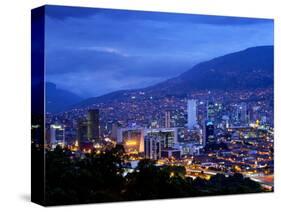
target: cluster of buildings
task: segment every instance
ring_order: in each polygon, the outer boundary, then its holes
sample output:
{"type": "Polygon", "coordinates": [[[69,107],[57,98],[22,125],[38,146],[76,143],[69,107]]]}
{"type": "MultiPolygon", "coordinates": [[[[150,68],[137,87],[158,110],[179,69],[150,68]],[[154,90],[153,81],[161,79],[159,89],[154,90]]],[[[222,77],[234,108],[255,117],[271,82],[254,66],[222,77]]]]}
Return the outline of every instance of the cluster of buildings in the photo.
{"type": "MultiPolygon", "coordinates": [[[[170,157],[172,156],[179,159],[183,153],[199,154],[199,149],[209,142],[213,142],[210,137],[214,136],[214,131],[212,123],[208,122],[204,128],[203,138],[200,138],[197,143],[190,143],[186,145],[181,145],[178,139],[180,127],[171,127],[171,110],[165,110],[165,120],[164,127],[160,127],[156,124],[152,125],[148,128],[139,126],[135,123],[131,123],[130,126],[122,127],[121,124],[112,124],[111,132],[108,137],[101,136],[100,129],[100,122],[99,109],[89,109],[86,116],[76,120],[76,138],[74,144],[82,149],[89,150],[97,144],[104,145],[105,141],[111,141],[123,145],[126,153],[131,154],[139,154],[144,157],[157,160],[163,157],[170,157]]],[[[66,140],[66,124],[60,124],[56,121],[58,123],[50,124],[47,128],[49,136],[47,136],[47,141],[53,149],[57,145],[65,146],[69,144],[66,140]]],[[[198,129],[196,129],[197,123],[197,104],[196,100],[188,100],[187,108],[188,112],[188,117],[187,128],[182,128],[188,130],[193,131],[198,134],[202,132],[198,129]]]]}
{"type": "MultiPolygon", "coordinates": [[[[269,175],[273,173],[273,107],[269,105],[271,100],[255,101],[252,93],[239,94],[239,103],[218,95],[216,101],[200,94],[192,96],[197,98],[184,99],[170,98],[155,99],[145,96],[145,92],[130,98],[127,101],[113,102],[109,104],[101,103],[89,108],[81,108],[55,115],[47,114],[47,142],[50,148],[54,148],[56,145],[67,146],[75,152],[88,153],[94,151],[98,153],[111,148],[118,144],[123,145],[125,153],[132,162],[144,158],[150,158],[158,162],[185,166],[191,176],[202,174],[202,170],[211,169],[213,173],[223,173],[238,172],[253,175],[264,174],[269,175]]],[[[262,92],[254,95],[267,95],[262,92]]]]}

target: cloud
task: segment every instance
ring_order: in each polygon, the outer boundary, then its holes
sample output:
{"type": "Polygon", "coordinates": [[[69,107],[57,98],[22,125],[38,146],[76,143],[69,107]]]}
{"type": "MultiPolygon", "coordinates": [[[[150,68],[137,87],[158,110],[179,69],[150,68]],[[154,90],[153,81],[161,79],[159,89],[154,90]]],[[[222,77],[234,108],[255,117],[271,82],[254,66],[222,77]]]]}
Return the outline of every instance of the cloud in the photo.
{"type": "Polygon", "coordinates": [[[119,55],[123,57],[128,57],[129,55],[125,53],[118,49],[110,47],[93,46],[86,46],[84,47],[80,47],[76,49],[79,50],[92,51],[103,52],[113,54],[119,55]]]}
{"type": "Polygon", "coordinates": [[[152,13],[140,11],[139,12],[123,10],[97,9],[90,9],[71,7],[49,7],[47,8],[46,29],[46,65],[48,81],[57,83],[58,87],[72,91],[85,97],[100,95],[116,89],[144,87],[178,75],[197,63],[208,59],[254,46],[273,44],[273,20],[212,16],[175,14],[167,13],[152,13]]]}

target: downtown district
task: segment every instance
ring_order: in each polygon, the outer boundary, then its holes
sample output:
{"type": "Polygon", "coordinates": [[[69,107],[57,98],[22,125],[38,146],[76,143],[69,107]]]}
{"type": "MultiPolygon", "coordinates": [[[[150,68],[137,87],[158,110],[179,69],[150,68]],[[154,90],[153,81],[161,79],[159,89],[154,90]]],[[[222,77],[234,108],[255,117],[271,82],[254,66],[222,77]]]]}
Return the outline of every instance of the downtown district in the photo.
{"type": "MultiPolygon", "coordinates": [[[[237,172],[260,183],[267,190],[272,190],[274,181],[274,170],[273,161],[274,147],[273,89],[265,89],[264,90],[223,92],[219,91],[198,91],[184,97],[169,96],[165,97],[156,97],[143,91],[124,93],[125,98],[121,100],[114,100],[103,103],[98,103],[85,107],[79,107],[55,114],[46,113],[46,148],[52,150],[58,145],[70,149],[75,157],[83,158],[85,154],[92,153],[98,154],[119,144],[123,146],[127,160],[126,173],[133,171],[137,166],[139,160],[146,158],[156,160],[156,166],[166,165],[186,167],[186,175],[193,178],[199,178],[209,179],[213,175],[221,173],[227,176],[237,172]]],[[[37,130],[34,125],[32,131],[37,130]]]]}

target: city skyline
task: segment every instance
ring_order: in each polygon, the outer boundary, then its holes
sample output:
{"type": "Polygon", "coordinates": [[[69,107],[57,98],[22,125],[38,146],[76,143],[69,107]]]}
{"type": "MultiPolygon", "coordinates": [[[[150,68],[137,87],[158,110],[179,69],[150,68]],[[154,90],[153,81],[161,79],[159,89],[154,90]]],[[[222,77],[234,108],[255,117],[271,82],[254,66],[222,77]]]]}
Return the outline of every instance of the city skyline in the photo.
{"type": "Polygon", "coordinates": [[[32,37],[37,39],[32,40],[32,158],[34,180],[38,174],[38,168],[44,189],[42,198],[43,204],[49,205],[123,201],[235,194],[270,192],[274,191],[274,67],[273,20],[216,16],[135,11],[51,6],[44,6],[33,11],[32,37]],[[45,45],[44,52],[37,46],[45,45]]]}

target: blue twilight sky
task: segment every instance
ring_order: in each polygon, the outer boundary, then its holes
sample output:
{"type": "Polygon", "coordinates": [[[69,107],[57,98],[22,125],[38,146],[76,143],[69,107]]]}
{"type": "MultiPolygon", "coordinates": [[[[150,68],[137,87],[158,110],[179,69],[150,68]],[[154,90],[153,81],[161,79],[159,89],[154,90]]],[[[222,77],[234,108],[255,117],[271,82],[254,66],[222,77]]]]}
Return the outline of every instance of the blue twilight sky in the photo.
{"type": "Polygon", "coordinates": [[[55,83],[58,87],[75,93],[85,98],[104,94],[113,91],[123,89],[129,89],[145,87],[175,76],[186,71],[196,63],[229,53],[260,45],[273,45],[273,20],[216,16],[193,15],[170,13],[149,12],[71,7],[46,6],[46,75],[47,81],[55,83]]]}

